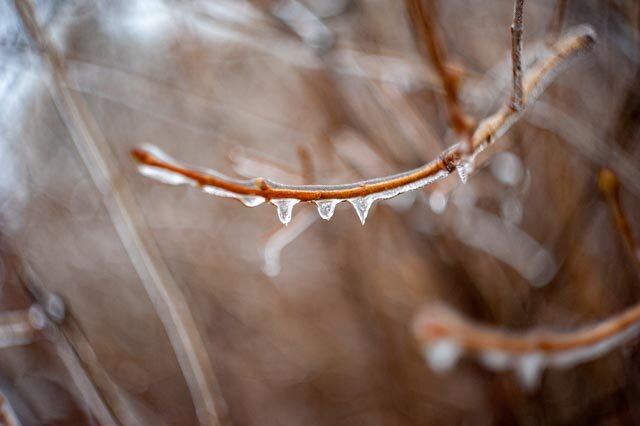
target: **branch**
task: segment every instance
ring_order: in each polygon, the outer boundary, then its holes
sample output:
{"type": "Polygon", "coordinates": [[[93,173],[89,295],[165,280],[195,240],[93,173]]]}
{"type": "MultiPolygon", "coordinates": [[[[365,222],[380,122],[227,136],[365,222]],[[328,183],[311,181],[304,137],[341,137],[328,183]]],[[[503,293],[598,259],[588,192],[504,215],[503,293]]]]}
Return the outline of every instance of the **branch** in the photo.
{"type": "Polygon", "coordinates": [[[596,36],[590,26],[580,26],[572,29],[552,46],[548,56],[538,61],[537,65],[526,73],[523,80],[523,110],[515,111],[508,103],[478,125],[471,139],[472,148],[470,152],[466,150],[466,142],[457,143],[445,151],[436,159],[418,168],[394,175],[341,185],[293,185],[281,184],[262,177],[246,180],[232,179],[214,170],[183,165],[153,146],[146,146],[132,150],[133,157],[139,162],[139,173],[168,184],[193,186],[213,195],[237,199],[247,206],[253,207],[268,201],[277,206],[279,219],[285,224],[289,222],[293,206],[301,201],[316,203],[321,218],[329,220],[338,202],[347,201],[353,205],[362,223],[366,220],[369,209],[374,201],[391,198],[405,192],[417,189],[448,176],[453,170],[457,170],[462,180],[465,181],[476,156],[489,145],[497,140],[519,119],[526,108],[530,106],[551,82],[564,65],[578,53],[593,45],[596,36]]]}
{"type": "Polygon", "coordinates": [[[628,220],[627,215],[622,205],[620,194],[620,183],[616,174],[611,170],[607,168],[603,168],[600,172],[598,178],[599,189],[606,199],[611,209],[615,223],[616,229],[624,243],[625,247],[635,266],[636,270],[640,271],[640,255],[638,251],[635,239],[628,220]]]}
{"type": "Polygon", "coordinates": [[[427,360],[435,371],[442,372],[454,366],[460,356],[465,353],[473,355],[486,367],[495,371],[514,370],[524,387],[532,388],[538,385],[540,375],[545,368],[566,368],[597,358],[621,345],[640,333],[640,303],[628,310],[593,325],[571,332],[557,332],[538,329],[520,333],[503,331],[471,321],[461,316],[448,307],[441,305],[433,305],[423,308],[414,320],[413,327],[414,335],[423,348],[427,360]]]}
{"type": "Polygon", "coordinates": [[[226,405],[221,393],[203,341],[185,298],[165,263],[137,204],[125,181],[121,179],[116,159],[81,98],[69,90],[65,60],[50,42],[36,20],[33,8],[28,0],[15,0],[15,6],[28,33],[41,54],[44,64],[51,75],[50,90],[53,101],[95,185],[102,196],[102,200],[137,273],[168,335],[191,395],[199,422],[210,425],[226,423],[226,405]]]}
{"type": "Polygon", "coordinates": [[[556,6],[553,13],[547,29],[547,32],[550,36],[555,38],[561,31],[564,21],[568,0],[556,0],[556,6]]]}
{"type": "Polygon", "coordinates": [[[408,13],[414,27],[422,37],[425,46],[429,54],[432,63],[441,79],[442,85],[446,95],[446,103],[452,126],[455,132],[466,137],[470,136],[473,130],[473,119],[464,113],[460,104],[458,93],[460,78],[459,72],[447,61],[446,52],[444,45],[438,33],[431,16],[435,8],[432,3],[432,11],[426,11],[424,5],[423,0],[406,0],[408,13]]]}
{"type": "Polygon", "coordinates": [[[512,63],[513,85],[511,100],[511,107],[517,111],[522,109],[524,100],[522,76],[522,56],[523,44],[522,40],[523,28],[523,16],[524,0],[515,0],[514,7],[514,14],[513,23],[510,28],[512,39],[512,63]]]}

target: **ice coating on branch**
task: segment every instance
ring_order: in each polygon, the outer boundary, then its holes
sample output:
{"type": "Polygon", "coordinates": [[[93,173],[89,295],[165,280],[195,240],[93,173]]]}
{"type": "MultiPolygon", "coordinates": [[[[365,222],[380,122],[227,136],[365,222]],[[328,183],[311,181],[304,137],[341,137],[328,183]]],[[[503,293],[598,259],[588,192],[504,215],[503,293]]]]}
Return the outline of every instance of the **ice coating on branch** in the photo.
{"type": "Polygon", "coordinates": [[[155,167],[151,166],[144,165],[140,165],[138,168],[138,172],[142,175],[156,180],[163,183],[170,185],[195,185],[194,181],[180,174],[169,171],[155,167]]]}
{"type": "Polygon", "coordinates": [[[335,211],[336,206],[341,200],[329,199],[331,200],[319,200],[315,201],[317,208],[318,213],[321,218],[325,220],[330,220],[333,215],[335,211]]]}
{"type": "Polygon", "coordinates": [[[459,176],[461,183],[465,184],[467,182],[470,172],[471,174],[472,168],[471,163],[467,161],[462,161],[456,168],[456,170],[459,176]]]}
{"type": "Polygon", "coordinates": [[[266,201],[263,197],[258,196],[244,195],[238,194],[215,187],[206,185],[201,187],[201,188],[205,193],[222,197],[231,198],[237,199],[242,202],[245,206],[250,207],[255,207],[262,204],[266,201]]]}
{"type": "Polygon", "coordinates": [[[540,384],[540,378],[546,368],[565,369],[581,363],[596,359],[612,351],[640,334],[640,306],[636,306],[605,321],[570,332],[559,333],[541,330],[519,333],[505,331],[475,323],[461,316],[447,306],[433,305],[422,310],[414,319],[413,328],[414,335],[422,344],[422,350],[429,365],[435,372],[444,372],[451,368],[457,359],[465,353],[479,361],[487,369],[498,372],[511,370],[524,390],[535,390],[540,384]]]}
{"type": "Polygon", "coordinates": [[[349,202],[354,208],[362,225],[364,225],[369,211],[374,201],[373,197],[367,196],[363,197],[348,199],[349,202]]]}
{"type": "Polygon", "coordinates": [[[293,207],[300,201],[296,199],[274,199],[270,202],[277,207],[277,212],[279,220],[285,225],[289,225],[287,224],[291,221],[293,207]]]}
{"type": "Polygon", "coordinates": [[[462,354],[463,350],[459,343],[452,339],[438,339],[432,344],[424,347],[424,355],[425,359],[429,364],[433,371],[437,373],[443,373],[452,369],[455,365],[462,354]]]}
{"type": "Polygon", "coordinates": [[[537,388],[539,384],[541,374],[547,363],[545,355],[538,352],[532,352],[532,353],[521,356],[517,358],[514,364],[515,371],[523,389],[531,390],[537,388]]]}
{"type": "MultiPolygon", "coordinates": [[[[260,196],[247,195],[239,194],[209,185],[200,185],[194,180],[178,172],[155,166],[141,163],[138,166],[139,173],[145,176],[166,184],[175,186],[182,185],[187,185],[200,189],[205,193],[221,197],[232,198],[238,200],[248,207],[254,207],[264,203],[266,200],[260,196]]],[[[213,170],[187,166],[182,164],[153,145],[145,144],[142,148],[160,160],[170,165],[186,169],[194,170],[214,176],[221,177],[222,175],[213,170]]]]}
{"type": "Polygon", "coordinates": [[[376,193],[371,194],[363,197],[352,198],[347,200],[354,208],[362,224],[364,225],[370,209],[375,201],[386,200],[411,191],[421,188],[447,176],[449,172],[442,170],[432,175],[408,184],[376,193]]]}
{"type": "MultiPolygon", "coordinates": [[[[232,179],[214,170],[182,164],[154,146],[144,145],[142,149],[134,151],[134,155],[140,163],[137,168],[141,174],[169,185],[188,185],[199,189],[209,194],[217,196],[236,199],[249,207],[255,207],[268,201],[263,197],[258,195],[250,195],[238,193],[208,183],[222,181],[230,186],[243,187],[255,193],[258,188],[257,179],[241,180],[232,179]]],[[[367,195],[350,198],[327,198],[313,201],[316,205],[319,216],[328,221],[333,215],[337,204],[343,201],[347,201],[354,207],[360,221],[364,225],[370,209],[375,201],[386,200],[428,185],[447,176],[449,172],[445,170],[439,170],[431,175],[404,185],[377,192],[371,192],[367,195]]],[[[274,190],[290,189],[296,191],[342,191],[352,189],[365,189],[371,185],[378,185],[382,182],[391,182],[432,167],[440,160],[434,160],[433,162],[416,169],[383,178],[377,178],[355,183],[333,186],[324,186],[318,185],[304,186],[286,185],[265,179],[261,180],[274,190]]],[[[290,198],[273,198],[269,201],[278,207],[278,216],[281,222],[286,225],[291,220],[291,208],[301,200],[290,198]]]]}

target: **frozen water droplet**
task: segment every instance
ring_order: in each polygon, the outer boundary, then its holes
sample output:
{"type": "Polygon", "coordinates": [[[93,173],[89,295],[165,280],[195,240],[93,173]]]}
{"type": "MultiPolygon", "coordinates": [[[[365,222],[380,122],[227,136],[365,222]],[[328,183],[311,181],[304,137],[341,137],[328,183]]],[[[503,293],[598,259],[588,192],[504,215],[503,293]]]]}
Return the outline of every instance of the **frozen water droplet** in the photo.
{"type": "Polygon", "coordinates": [[[138,168],[139,173],[145,176],[159,181],[166,184],[172,185],[193,184],[192,180],[180,174],[152,166],[140,165],[138,168]]]}
{"type": "Polygon", "coordinates": [[[430,194],[429,201],[429,205],[434,213],[439,214],[443,213],[446,208],[447,204],[447,196],[440,191],[436,190],[430,194]]]}
{"type": "Polygon", "coordinates": [[[29,321],[34,328],[38,330],[44,329],[47,324],[47,319],[45,314],[42,308],[38,305],[33,304],[29,309],[28,314],[29,321]]]}
{"type": "Polygon", "coordinates": [[[515,365],[516,373],[521,384],[526,390],[534,390],[538,385],[542,371],[545,366],[545,359],[543,354],[539,353],[534,353],[530,354],[524,355],[517,359],[515,365]]]}
{"type": "Polygon", "coordinates": [[[357,214],[363,226],[364,225],[370,208],[372,205],[374,200],[368,196],[360,197],[348,200],[352,205],[356,211],[357,214]]]}
{"type": "Polygon", "coordinates": [[[57,295],[53,293],[48,293],[46,299],[45,310],[53,320],[59,323],[63,321],[66,314],[66,308],[64,303],[62,299],[57,295]]]}
{"type": "Polygon", "coordinates": [[[275,199],[270,201],[272,204],[276,205],[278,217],[281,222],[285,225],[289,223],[291,219],[293,206],[294,206],[300,201],[296,199],[275,199]]]}
{"type": "Polygon", "coordinates": [[[443,373],[450,370],[456,364],[462,353],[462,348],[459,343],[451,339],[439,339],[433,343],[425,346],[424,349],[424,356],[433,371],[437,373],[443,373]]]}
{"type": "Polygon", "coordinates": [[[502,351],[494,350],[487,350],[480,355],[480,359],[483,364],[488,368],[494,371],[501,371],[506,369],[509,367],[511,359],[510,355],[502,351]]]}
{"type": "Polygon", "coordinates": [[[515,186],[521,181],[524,175],[524,169],[521,160],[514,154],[510,152],[501,152],[494,157],[490,166],[492,174],[501,182],[506,185],[515,186]]]}
{"type": "Polygon", "coordinates": [[[255,207],[262,204],[266,201],[264,197],[258,196],[240,196],[236,197],[246,206],[249,207],[255,207]]]}
{"type": "Polygon", "coordinates": [[[321,218],[325,220],[330,220],[334,213],[336,205],[342,200],[336,200],[333,199],[329,200],[318,200],[315,202],[317,207],[318,212],[321,218]]]}
{"type": "Polygon", "coordinates": [[[456,167],[456,171],[457,171],[461,181],[463,184],[467,182],[469,176],[472,171],[473,165],[471,161],[466,160],[462,160],[456,167]]]}

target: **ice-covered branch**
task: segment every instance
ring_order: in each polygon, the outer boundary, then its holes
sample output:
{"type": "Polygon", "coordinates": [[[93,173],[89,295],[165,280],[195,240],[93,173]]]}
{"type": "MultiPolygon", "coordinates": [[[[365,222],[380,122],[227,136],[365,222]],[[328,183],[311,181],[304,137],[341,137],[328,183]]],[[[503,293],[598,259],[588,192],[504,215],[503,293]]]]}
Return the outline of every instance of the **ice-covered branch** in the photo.
{"type": "Polygon", "coordinates": [[[541,374],[545,368],[567,368],[600,357],[626,342],[640,333],[640,304],[601,322],[571,332],[558,332],[539,329],[523,332],[507,332],[474,322],[461,316],[448,307],[441,305],[434,305],[423,308],[416,317],[413,324],[413,332],[424,351],[425,358],[436,372],[443,372],[454,366],[460,356],[469,354],[477,359],[487,368],[495,371],[514,370],[523,386],[530,388],[537,386],[541,374]]]}
{"type": "Polygon", "coordinates": [[[210,194],[239,200],[247,206],[254,207],[268,201],[277,206],[279,219],[286,225],[290,220],[293,206],[301,201],[314,202],[321,217],[327,220],[331,218],[338,203],[346,200],[353,206],[363,224],[371,206],[377,200],[387,199],[432,183],[449,175],[453,170],[457,170],[462,181],[466,181],[476,155],[503,135],[520,117],[526,108],[534,102],[569,60],[594,43],[596,33],[588,26],[579,26],[570,30],[552,46],[548,55],[540,59],[523,77],[523,108],[519,110],[512,109],[509,101],[495,113],[481,122],[475,130],[471,139],[472,145],[471,153],[466,150],[465,141],[455,144],[434,160],[418,168],[394,175],[341,185],[290,185],[278,183],[262,177],[246,180],[239,180],[228,177],[214,170],[184,165],[170,157],[157,148],[148,145],[132,150],[132,154],[139,164],[139,171],[144,175],[168,184],[194,186],[210,194]]]}

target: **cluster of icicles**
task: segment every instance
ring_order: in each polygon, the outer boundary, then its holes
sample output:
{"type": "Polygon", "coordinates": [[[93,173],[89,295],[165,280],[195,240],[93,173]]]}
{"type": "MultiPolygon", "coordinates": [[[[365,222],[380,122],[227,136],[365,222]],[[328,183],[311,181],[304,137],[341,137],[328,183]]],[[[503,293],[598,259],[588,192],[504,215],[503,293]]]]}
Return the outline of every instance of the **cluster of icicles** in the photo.
{"type": "MultiPolygon", "coordinates": [[[[364,196],[342,199],[323,199],[312,201],[316,205],[319,216],[325,220],[330,220],[334,214],[336,206],[341,202],[346,201],[352,205],[356,212],[360,221],[364,225],[370,209],[375,201],[390,199],[404,193],[418,189],[437,181],[449,175],[448,170],[439,170],[434,174],[404,185],[364,196]]],[[[181,173],[169,170],[159,166],[140,163],[137,170],[143,175],[170,185],[189,185],[200,189],[206,193],[222,197],[237,199],[248,207],[255,207],[268,201],[263,196],[241,194],[210,185],[202,185],[195,180],[181,173]]],[[[256,179],[242,180],[233,179],[211,169],[189,166],[182,164],[153,145],[145,144],[141,149],[167,164],[196,172],[249,188],[256,189],[256,179]]],[[[417,169],[387,177],[374,179],[356,183],[337,185],[329,187],[317,185],[307,185],[303,186],[285,185],[265,179],[270,188],[313,191],[330,190],[347,190],[402,177],[414,173],[418,170],[435,165],[438,159],[417,169]]],[[[279,220],[286,226],[292,218],[293,207],[301,201],[294,198],[269,199],[270,203],[276,206],[279,220]]],[[[473,159],[484,147],[475,150],[473,155],[461,161],[455,166],[462,182],[466,182],[473,166],[473,159]]],[[[450,149],[458,149],[460,144],[456,144],[450,149]]]]}
{"type": "MultiPolygon", "coordinates": [[[[474,323],[464,318],[445,305],[438,304],[426,307],[416,317],[413,324],[414,335],[421,344],[425,360],[435,373],[444,373],[452,369],[466,352],[476,359],[487,369],[498,372],[510,370],[514,372],[523,389],[532,390],[538,387],[542,373],[548,368],[563,369],[596,359],[629,341],[640,333],[640,323],[636,321],[629,321],[621,327],[611,327],[615,319],[611,319],[597,325],[573,332],[561,333],[545,332],[541,330],[522,334],[505,332],[474,323]],[[616,330],[602,338],[587,338],[595,329],[616,328],[616,330]]],[[[626,313],[640,309],[636,307],[626,313]]]]}

